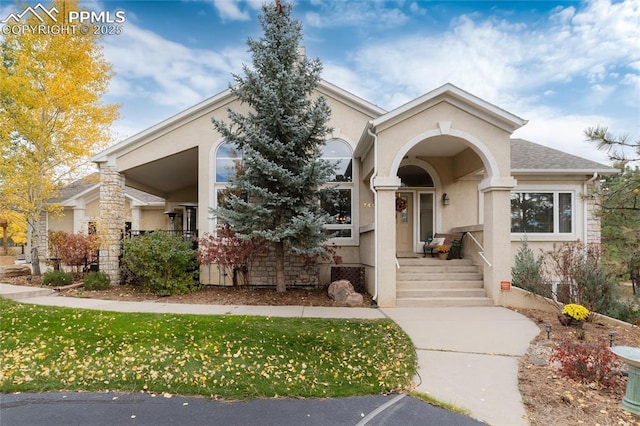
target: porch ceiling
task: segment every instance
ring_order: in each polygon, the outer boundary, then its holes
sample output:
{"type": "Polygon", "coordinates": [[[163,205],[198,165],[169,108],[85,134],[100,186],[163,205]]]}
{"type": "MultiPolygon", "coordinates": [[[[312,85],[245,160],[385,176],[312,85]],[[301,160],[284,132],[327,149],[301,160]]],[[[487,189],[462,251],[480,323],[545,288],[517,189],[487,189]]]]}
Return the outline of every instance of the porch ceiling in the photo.
{"type": "Polygon", "coordinates": [[[465,150],[468,146],[465,142],[458,138],[452,136],[444,135],[420,143],[413,147],[407,154],[408,156],[423,157],[445,157],[454,156],[465,150]]]}
{"type": "Polygon", "coordinates": [[[166,198],[170,194],[176,191],[193,186],[197,186],[198,180],[198,148],[193,148],[182,152],[123,171],[122,172],[126,179],[126,185],[166,198]]]}

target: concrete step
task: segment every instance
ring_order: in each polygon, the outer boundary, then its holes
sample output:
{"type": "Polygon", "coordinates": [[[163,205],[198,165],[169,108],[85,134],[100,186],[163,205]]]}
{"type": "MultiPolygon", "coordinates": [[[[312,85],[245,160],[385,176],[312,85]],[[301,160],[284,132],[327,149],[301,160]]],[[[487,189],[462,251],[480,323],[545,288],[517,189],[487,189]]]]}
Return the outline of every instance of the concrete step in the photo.
{"type": "Polygon", "coordinates": [[[406,289],[397,291],[397,299],[414,298],[434,298],[438,297],[449,298],[479,298],[486,297],[486,292],[483,288],[469,289],[437,288],[439,289],[406,289]]]}
{"type": "Polygon", "coordinates": [[[47,296],[55,292],[51,289],[38,287],[22,286],[13,285],[7,284],[0,284],[0,297],[14,300],[23,299],[34,297],[47,296]]]}
{"type": "Polygon", "coordinates": [[[461,307],[484,306],[493,306],[494,304],[492,300],[486,297],[435,297],[431,298],[421,297],[416,298],[397,298],[397,307],[461,307]]]}
{"type": "Polygon", "coordinates": [[[467,272],[478,273],[478,268],[473,265],[426,265],[424,266],[402,266],[396,271],[403,273],[463,273],[467,272]]]}
{"type": "Polygon", "coordinates": [[[461,259],[441,260],[438,258],[434,258],[428,257],[424,258],[420,257],[421,258],[399,258],[397,259],[400,266],[450,266],[469,265],[473,265],[472,259],[461,259]]]}
{"type": "Polygon", "coordinates": [[[402,272],[401,270],[396,272],[396,281],[415,281],[413,280],[421,281],[466,281],[470,280],[474,281],[483,280],[483,275],[477,272],[457,273],[430,273],[426,271],[420,273],[416,272],[402,272]]]}
{"type": "Polygon", "coordinates": [[[405,280],[396,282],[396,288],[399,290],[425,289],[451,288],[456,289],[470,289],[483,288],[484,284],[482,280],[476,280],[436,281],[405,280]]]}

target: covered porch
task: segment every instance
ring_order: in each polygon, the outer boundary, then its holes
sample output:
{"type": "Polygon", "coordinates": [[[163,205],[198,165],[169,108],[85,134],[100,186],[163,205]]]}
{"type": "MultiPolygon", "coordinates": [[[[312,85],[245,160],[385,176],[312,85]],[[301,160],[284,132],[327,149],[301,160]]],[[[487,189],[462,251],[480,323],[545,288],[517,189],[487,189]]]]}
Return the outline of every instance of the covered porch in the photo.
{"type": "Polygon", "coordinates": [[[397,306],[399,273],[404,267],[400,259],[422,256],[422,249],[426,240],[438,233],[464,232],[462,256],[474,265],[481,275],[483,288],[490,301],[498,302],[500,282],[510,278],[510,257],[503,254],[510,250],[510,191],[517,184],[510,171],[510,134],[527,122],[451,85],[446,85],[370,122],[361,139],[355,153],[362,167],[363,184],[368,186],[373,213],[364,211],[360,223],[371,222],[370,226],[361,226],[361,240],[370,240],[375,250],[368,250],[361,245],[361,259],[370,269],[368,288],[377,298],[379,306],[397,306]]]}

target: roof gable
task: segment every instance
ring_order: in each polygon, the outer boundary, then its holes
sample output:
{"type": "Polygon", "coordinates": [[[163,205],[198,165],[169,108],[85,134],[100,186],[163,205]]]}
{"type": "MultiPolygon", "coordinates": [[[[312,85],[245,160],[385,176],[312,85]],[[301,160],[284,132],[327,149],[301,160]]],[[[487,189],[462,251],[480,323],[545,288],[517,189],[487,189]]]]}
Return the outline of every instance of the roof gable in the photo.
{"type": "MultiPolygon", "coordinates": [[[[176,128],[222,108],[238,98],[228,89],[209,98],[130,137],[95,155],[91,160],[95,162],[105,162],[111,154],[123,154],[145,144],[163,134],[167,133],[176,128]]],[[[317,91],[338,101],[371,117],[376,117],[387,112],[383,109],[359,97],[324,80],[320,80],[317,91]]]]}
{"type": "MultiPolygon", "coordinates": [[[[85,202],[99,198],[99,194],[100,182],[99,173],[95,173],[86,176],[71,183],[63,188],[59,197],[48,200],[49,204],[58,203],[68,206],[74,206],[77,200],[84,199],[85,202]]],[[[125,196],[137,205],[164,205],[165,199],[131,187],[125,186],[124,190],[125,196]]]]}
{"type": "Polygon", "coordinates": [[[470,114],[488,122],[510,133],[521,127],[527,123],[527,121],[459,88],[453,84],[447,83],[377,118],[372,121],[372,127],[377,131],[387,128],[400,121],[442,102],[447,102],[465,111],[470,114]]]}

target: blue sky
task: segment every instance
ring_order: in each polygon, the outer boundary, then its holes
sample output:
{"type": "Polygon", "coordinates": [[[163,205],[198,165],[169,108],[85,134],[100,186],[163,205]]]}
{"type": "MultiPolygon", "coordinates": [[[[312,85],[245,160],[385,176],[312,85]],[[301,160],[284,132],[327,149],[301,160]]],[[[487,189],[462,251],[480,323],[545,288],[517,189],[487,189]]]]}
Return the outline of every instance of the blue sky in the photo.
{"type": "MultiPolygon", "coordinates": [[[[390,110],[445,83],[449,82],[530,121],[514,135],[605,163],[606,156],[584,141],[583,131],[587,126],[606,125],[615,133],[627,133],[636,140],[640,135],[640,1],[467,1],[297,0],[292,14],[303,24],[304,44],[308,56],[320,58],[324,65],[323,78],[383,108],[390,110]]],[[[116,72],[106,101],[122,104],[121,119],[113,126],[118,139],[130,136],[227,88],[233,73],[241,73],[241,64],[252,62],[246,46],[247,37],[258,37],[262,34],[257,18],[262,1],[204,0],[150,1],[89,0],[80,3],[95,11],[126,11],[122,35],[111,35],[104,38],[105,54],[116,72]]],[[[16,7],[1,0],[0,16],[4,17],[16,7]]]]}

